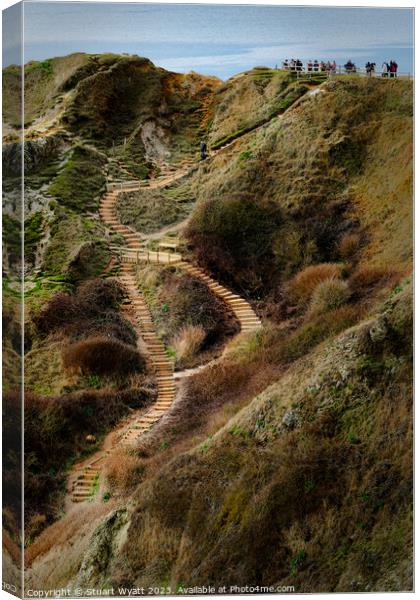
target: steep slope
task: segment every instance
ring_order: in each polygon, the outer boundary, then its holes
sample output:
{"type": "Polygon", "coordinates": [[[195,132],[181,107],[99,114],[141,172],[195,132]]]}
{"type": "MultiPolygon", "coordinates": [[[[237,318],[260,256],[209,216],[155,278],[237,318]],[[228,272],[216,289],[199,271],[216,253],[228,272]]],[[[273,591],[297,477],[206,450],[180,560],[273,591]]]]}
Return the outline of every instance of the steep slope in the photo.
{"type": "Polygon", "coordinates": [[[412,165],[411,161],[412,139],[412,84],[408,81],[385,82],[338,79],[330,81],[306,94],[298,104],[262,128],[243,136],[200,168],[192,186],[198,200],[186,234],[196,258],[228,283],[255,297],[277,287],[297,270],[311,263],[358,259],[399,269],[411,266],[411,247],[412,165]],[[354,251],[347,256],[345,246],[353,239],[354,251]],[[249,214],[251,207],[260,226],[254,226],[249,214]],[[249,210],[242,213],[234,207],[249,204],[249,210]],[[272,226],[269,238],[266,229],[266,219],[272,226]],[[277,212],[276,223],[273,216],[273,205],[277,212]]]}
{"type": "Polygon", "coordinates": [[[217,148],[238,137],[243,133],[261,123],[267,122],[270,118],[286,109],[303,95],[312,84],[308,81],[295,82],[287,72],[260,68],[256,68],[250,71],[234,76],[218,88],[208,109],[208,116],[209,142],[212,148],[217,148]]]}
{"type": "MultiPolygon", "coordinates": [[[[214,586],[295,586],[295,592],[402,590],[411,589],[411,480],[411,285],[383,305],[380,313],[314,350],[218,429],[216,433],[186,452],[173,453],[147,476],[142,478],[129,507],[112,511],[93,533],[94,549],[87,547],[85,536],[73,535],[71,542],[86,551],[73,567],[73,580],[82,586],[155,585],[158,580],[179,591],[203,580],[214,586]]],[[[39,556],[40,549],[52,547],[47,531],[31,549],[31,576],[47,587],[55,582],[67,582],[67,564],[57,565],[53,580],[47,567],[49,554],[39,556]]],[[[72,550],[63,539],[60,552],[71,555],[72,550]]],[[[72,516],[73,526],[78,532],[77,515],[72,516]]]]}
{"type": "Polygon", "coordinates": [[[115,582],[134,581],[139,585],[149,585],[158,578],[186,588],[202,580],[214,585],[296,585],[296,591],[350,591],[411,589],[410,564],[406,551],[411,544],[410,508],[411,398],[409,391],[411,375],[411,292],[409,288],[389,302],[378,316],[347,332],[311,355],[253,401],[206,443],[177,458],[138,490],[127,541],[116,561],[115,582]],[[167,544],[159,550],[158,539],[165,539],[167,544]]]}

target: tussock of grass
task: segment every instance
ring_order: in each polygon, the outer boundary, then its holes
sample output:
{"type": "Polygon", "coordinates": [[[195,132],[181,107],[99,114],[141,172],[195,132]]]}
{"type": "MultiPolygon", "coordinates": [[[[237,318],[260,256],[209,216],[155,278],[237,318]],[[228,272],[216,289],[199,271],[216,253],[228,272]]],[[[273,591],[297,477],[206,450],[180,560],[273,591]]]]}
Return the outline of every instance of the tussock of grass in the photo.
{"type": "Polygon", "coordinates": [[[185,326],[178,332],[173,340],[171,346],[175,349],[178,364],[180,368],[197,354],[206,337],[206,330],[201,326],[194,325],[196,326],[185,326]]]}
{"type": "Polygon", "coordinates": [[[309,309],[312,314],[321,314],[326,312],[329,310],[337,309],[348,300],[350,296],[350,292],[348,284],[346,282],[334,277],[326,279],[317,285],[312,294],[309,309]]]}
{"type": "Polygon", "coordinates": [[[355,233],[348,233],[343,236],[339,243],[339,252],[341,257],[345,260],[355,261],[361,244],[361,239],[359,234],[355,233]]]}
{"type": "Polygon", "coordinates": [[[342,264],[324,263],[307,267],[295,275],[287,284],[287,297],[292,304],[296,304],[303,307],[308,305],[317,286],[327,279],[340,278],[342,273],[342,264]]]}

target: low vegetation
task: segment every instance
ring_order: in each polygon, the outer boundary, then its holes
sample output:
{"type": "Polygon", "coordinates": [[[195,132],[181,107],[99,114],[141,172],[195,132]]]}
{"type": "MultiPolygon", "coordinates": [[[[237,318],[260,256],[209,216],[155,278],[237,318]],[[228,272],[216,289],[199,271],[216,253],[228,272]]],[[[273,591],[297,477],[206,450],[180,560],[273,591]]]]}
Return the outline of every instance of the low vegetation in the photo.
{"type": "Polygon", "coordinates": [[[133,227],[141,233],[146,234],[153,233],[163,228],[176,223],[182,220],[190,213],[194,200],[188,185],[186,182],[173,185],[167,188],[156,190],[143,190],[132,192],[126,192],[119,195],[117,210],[120,219],[122,223],[133,227]]]}
{"type": "Polygon", "coordinates": [[[84,146],[75,146],[71,151],[62,169],[57,176],[53,179],[48,191],[53,196],[65,207],[75,211],[82,212],[97,209],[99,196],[105,189],[105,178],[103,172],[103,168],[106,162],[106,158],[97,152],[84,146]]]}
{"type": "Polygon", "coordinates": [[[200,203],[195,210],[186,230],[186,236],[199,262],[208,267],[222,279],[227,279],[247,295],[257,295],[265,287],[273,269],[273,245],[276,234],[283,221],[283,211],[279,205],[269,200],[260,203],[252,194],[243,192],[234,194],[218,196],[200,203]]]}
{"type": "Polygon", "coordinates": [[[100,336],[95,337],[90,337],[86,339],[72,344],[63,352],[63,367],[71,372],[80,373],[84,375],[94,374],[95,375],[112,375],[116,373],[123,376],[143,370],[145,370],[145,363],[135,348],[118,340],[100,336]]]}
{"type": "MultiPolygon", "coordinates": [[[[72,462],[84,457],[97,448],[102,436],[132,409],[139,408],[152,402],[153,396],[149,388],[123,389],[119,392],[102,390],[86,390],[57,397],[48,397],[36,395],[27,390],[25,397],[25,438],[26,442],[25,463],[25,487],[26,541],[30,543],[33,535],[40,533],[39,522],[42,517],[42,529],[59,515],[63,500],[65,479],[72,462]],[[94,446],[85,440],[87,435],[93,435],[98,440],[98,444],[94,446]]],[[[5,401],[10,402],[7,396],[5,401]]]]}
{"type": "Polygon", "coordinates": [[[325,280],[318,284],[311,297],[310,307],[310,311],[315,314],[321,314],[333,309],[339,308],[342,305],[350,298],[350,292],[347,282],[332,277],[325,280]]]}
{"type": "Polygon", "coordinates": [[[215,296],[203,282],[171,267],[161,269],[149,266],[138,269],[137,275],[139,284],[149,303],[155,324],[161,337],[169,349],[175,352],[176,366],[180,368],[192,367],[204,362],[220,352],[222,345],[239,330],[239,326],[231,312],[224,303],[215,296]]]}
{"type": "MultiPolygon", "coordinates": [[[[158,577],[166,577],[175,586],[180,580],[192,586],[200,576],[215,585],[249,585],[268,584],[294,585],[298,591],[348,591],[409,589],[411,585],[407,549],[411,544],[411,396],[408,392],[411,379],[411,292],[409,287],[386,304],[380,317],[369,321],[324,347],[264,391],[215,434],[187,453],[176,454],[168,465],[166,460],[136,491],[137,506],[132,517],[127,541],[114,569],[114,583],[135,577],[142,586],[158,577]],[[166,545],[156,545],[148,538],[151,526],[156,540],[165,533],[166,545]],[[189,533],[190,552],[185,552],[180,540],[186,528],[189,533]],[[386,332],[377,338],[377,326],[386,315],[386,332]],[[210,511],[211,518],[202,519],[210,511]]],[[[204,391],[210,382],[222,381],[227,376],[218,368],[210,377],[196,380],[196,390],[204,391]]],[[[237,400],[238,375],[228,383],[237,400]]]]}
{"type": "Polygon", "coordinates": [[[334,278],[340,278],[343,270],[342,266],[338,264],[325,263],[307,267],[297,273],[287,284],[287,297],[290,303],[298,305],[300,307],[307,307],[315,290],[320,284],[326,280],[330,280],[334,278]]]}

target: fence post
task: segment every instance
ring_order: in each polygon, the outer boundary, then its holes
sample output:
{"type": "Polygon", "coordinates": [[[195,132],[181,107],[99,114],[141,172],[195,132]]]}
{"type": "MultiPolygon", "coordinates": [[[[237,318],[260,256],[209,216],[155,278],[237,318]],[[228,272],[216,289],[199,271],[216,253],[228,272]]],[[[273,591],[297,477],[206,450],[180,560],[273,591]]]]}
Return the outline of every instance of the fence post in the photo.
{"type": "Polygon", "coordinates": [[[136,253],[136,263],[138,266],[139,262],[139,250],[137,250],[136,253]]]}

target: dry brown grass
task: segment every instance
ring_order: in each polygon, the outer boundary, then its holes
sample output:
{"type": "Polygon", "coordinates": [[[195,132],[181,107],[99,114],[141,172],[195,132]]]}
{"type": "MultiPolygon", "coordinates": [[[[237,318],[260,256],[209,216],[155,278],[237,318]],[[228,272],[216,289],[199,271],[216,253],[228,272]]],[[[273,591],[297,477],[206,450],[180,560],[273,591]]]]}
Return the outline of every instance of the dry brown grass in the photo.
{"type": "Polygon", "coordinates": [[[349,278],[348,282],[353,292],[359,295],[367,294],[377,287],[388,287],[396,284],[398,280],[402,277],[403,273],[387,266],[378,266],[360,265],[349,278]]]}
{"type": "Polygon", "coordinates": [[[38,556],[43,556],[53,548],[57,546],[64,547],[79,534],[81,534],[84,528],[92,528],[93,523],[112,509],[113,504],[112,501],[105,504],[98,503],[91,505],[87,504],[78,507],[70,512],[58,521],[51,525],[38,536],[34,543],[29,546],[25,550],[25,563],[28,568],[38,556]]]}
{"type": "Polygon", "coordinates": [[[357,252],[360,247],[361,239],[359,234],[355,233],[346,233],[341,239],[339,245],[339,252],[341,257],[345,260],[349,260],[354,261],[356,257],[357,252]]]}
{"type": "Polygon", "coordinates": [[[196,355],[203,343],[206,337],[206,330],[200,325],[186,325],[180,330],[172,341],[172,345],[176,352],[177,362],[178,366],[182,367],[185,363],[185,362],[190,360],[196,355]]]}
{"type": "Polygon", "coordinates": [[[338,308],[348,300],[350,295],[350,290],[347,283],[335,277],[331,277],[324,280],[316,286],[312,294],[309,309],[310,313],[314,315],[318,315],[338,308]]]}
{"type": "MultiPolygon", "coordinates": [[[[399,322],[398,359],[388,344],[367,348],[363,355],[359,354],[359,336],[364,336],[363,327],[346,337],[341,348],[338,341],[318,353],[294,374],[293,380],[280,381],[233,424],[212,440],[183,455],[169,457],[136,492],[138,508],[131,522],[129,541],[119,558],[123,576],[128,580],[136,574],[143,585],[168,575],[173,582],[212,578],[216,586],[232,581],[240,584],[274,581],[295,586],[304,592],[410,589],[410,569],[399,570],[400,566],[409,565],[411,553],[411,380],[408,315],[404,306],[398,306],[395,317],[399,322]],[[300,414],[300,424],[291,430],[280,425],[285,402],[300,414]],[[341,370],[350,367],[345,382],[340,379],[341,370]],[[166,536],[170,543],[161,546],[166,536]],[[288,398],[290,386],[295,392],[288,398]],[[354,350],[358,360],[351,357],[354,350]]],[[[223,425],[224,419],[213,425],[223,425]]]]}
{"type": "Polygon", "coordinates": [[[111,493],[126,494],[133,490],[138,485],[141,476],[144,470],[143,464],[141,460],[127,449],[122,448],[114,451],[105,463],[105,475],[111,489],[111,493]]]}
{"type": "Polygon", "coordinates": [[[287,285],[287,297],[290,302],[297,305],[302,308],[308,305],[316,287],[326,279],[336,278],[340,278],[342,273],[343,268],[341,264],[327,263],[320,264],[307,267],[298,273],[291,279],[287,285]]]}
{"type": "Polygon", "coordinates": [[[20,565],[21,557],[21,550],[19,546],[13,541],[5,529],[3,527],[2,533],[3,549],[7,551],[14,563],[18,566],[20,565]]]}

